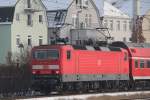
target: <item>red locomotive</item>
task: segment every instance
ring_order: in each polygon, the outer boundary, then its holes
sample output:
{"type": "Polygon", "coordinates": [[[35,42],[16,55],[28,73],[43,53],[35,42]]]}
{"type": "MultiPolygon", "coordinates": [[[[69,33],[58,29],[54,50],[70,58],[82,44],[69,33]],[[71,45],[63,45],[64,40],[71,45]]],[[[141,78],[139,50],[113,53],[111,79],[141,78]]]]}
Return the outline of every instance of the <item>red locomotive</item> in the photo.
{"type": "Polygon", "coordinates": [[[48,92],[55,90],[59,91],[64,89],[67,90],[81,90],[86,91],[90,89],[98,90],[107,88],[108,89],[114,89],[118,88],[121,89],[127,89],[136,85],[137,84],[143,84],[143,86],[149,85],[150,75],[150,52],[148,52],[150,49],[143,45],[134,46],[134,45],[130,46],[127,44],[120,42],[115,42],[108,46],[86,46],[64,45],[56,45],[38,46],[33,48],[32,51],[32,63],[31,61],[34,86],[34,88],[41,91],[48,92]],[[135,79],[139,81],[136,83],[135,79]]]}

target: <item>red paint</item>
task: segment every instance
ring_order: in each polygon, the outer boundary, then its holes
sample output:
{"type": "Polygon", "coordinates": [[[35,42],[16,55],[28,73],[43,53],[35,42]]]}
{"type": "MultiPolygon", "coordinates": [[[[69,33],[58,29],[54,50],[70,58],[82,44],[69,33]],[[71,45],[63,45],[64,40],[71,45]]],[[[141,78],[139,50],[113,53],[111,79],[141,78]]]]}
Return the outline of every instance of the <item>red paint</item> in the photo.
{"type": "Polygon", "coordinates": [[[131,53],[131,57],[130,55],[131,59],[130,57],[131,62],[130,66],[132,69],[132,73],[133,77],[143,76],[148,77],[150,77],[150,68],[147,68],[147,61],[149,60],[150,62],[150,48],[142,48],[134,47],[136,48],[131,47],[133,48],[129,48],[129,52],[131,53]],[[143,60],[145,64],[144,67],[145,68],[140,68],[140,60],[143,60]],[[135,68],[135,60],[138,60],[138,68],[135,68]],[[136,52],[133,52],[134,51],[136,52]]]}
{"type": "MultiPolygon", "coordinates": [[[[56,60],[50,60],[52,59],[46,60],[34,60],[36,59],[32,58],[32,65],[58,65],[60,66],[60,70],[58,70],[55,74],[85,74],[83,75],[90,74],[100,74],[100,75],[104,74],[108,74],[112,75],[117,74],[124,74],[128,75],[129,73],[129,63],[127,59],[125,61],[125,52],[126,54],[128,53],[126,50],[122,49],[119,52],[115,51],[101,51],[83,50],[76,50],[70,45],[59,45],[55,46],[41,46],[33,48],[32,52],[33,52],[38,49],[58,49],[60,53],[60,58],[56,60]],[[67,57],[67,51],[70,50],[71,52],[71,59],[68,60],[67,57]]],[[[54,74],[49,72],[53,72],[53,70],[47,69],[47,71],[45,71],[45,74],[54,74]]],[[[37,74],[44,74],[44,71],[40,70],[34,70],[34,71],[41,72],[37,74]]]]}

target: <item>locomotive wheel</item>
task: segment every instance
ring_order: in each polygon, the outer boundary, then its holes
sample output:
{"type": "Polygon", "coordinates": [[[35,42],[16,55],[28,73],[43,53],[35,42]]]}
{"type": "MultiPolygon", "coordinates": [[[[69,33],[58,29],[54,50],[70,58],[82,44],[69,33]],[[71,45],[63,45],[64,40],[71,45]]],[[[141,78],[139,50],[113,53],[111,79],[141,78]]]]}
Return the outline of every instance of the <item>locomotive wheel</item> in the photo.
{"type": "Polygon", "coordinates": [[[79,93],[82,93],[83,91],[83,83],[81,82],[77,82],[75,85],[75,91],[79,93]]]}

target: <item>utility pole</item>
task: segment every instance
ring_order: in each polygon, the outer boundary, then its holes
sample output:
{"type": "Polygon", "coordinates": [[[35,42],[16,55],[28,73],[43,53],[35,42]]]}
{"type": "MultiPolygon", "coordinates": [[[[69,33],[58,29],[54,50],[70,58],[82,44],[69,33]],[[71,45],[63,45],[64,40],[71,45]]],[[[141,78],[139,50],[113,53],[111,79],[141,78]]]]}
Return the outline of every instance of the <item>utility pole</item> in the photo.
{"type": "Polygon", "coordinates": [[[145,41],[142,30],[143,17],[140,16],[140,12],[141,4],[140,0],[133,0],[133,22],[132,37],[132,42],[137,43],[143,43],[145,41]]]}

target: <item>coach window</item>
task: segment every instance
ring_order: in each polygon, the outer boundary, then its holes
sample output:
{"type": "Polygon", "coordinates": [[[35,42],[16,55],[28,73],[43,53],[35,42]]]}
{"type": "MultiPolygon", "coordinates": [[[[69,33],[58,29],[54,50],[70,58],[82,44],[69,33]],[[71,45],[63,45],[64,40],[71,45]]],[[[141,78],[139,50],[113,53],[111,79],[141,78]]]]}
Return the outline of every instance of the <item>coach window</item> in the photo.
{"type": "Polygon", "coordinates": [[[140,63],[140,68],[144,68],[145,65],[144,60],[141,60],[140,63]]]}
{"type": "Polygon", "coordinates": [[[135,68],[138,68],[138,60],[135,60],[135,68]]]}
{"type": "Polygon", "coordinates": [[[67,52],[67,60],[70,60],[71,58],[71,51],[69,49],[67,52]]]}
{"type": "Polygon", "coordinates": [[[147,63],[147,68],[150,68],[150,60],[148,60],[147,63]]]}

